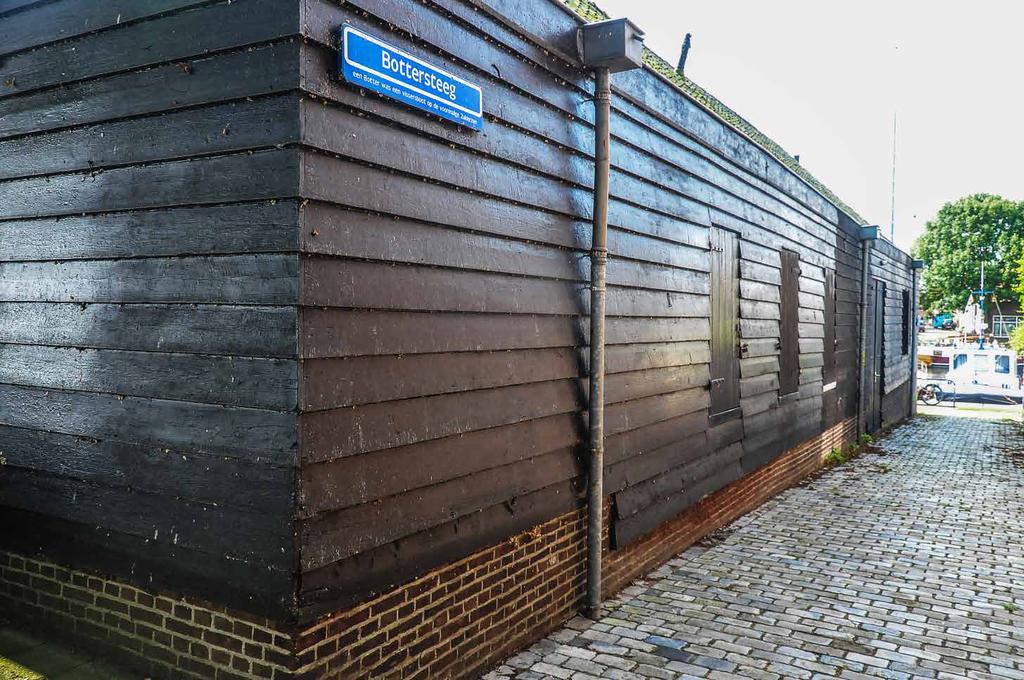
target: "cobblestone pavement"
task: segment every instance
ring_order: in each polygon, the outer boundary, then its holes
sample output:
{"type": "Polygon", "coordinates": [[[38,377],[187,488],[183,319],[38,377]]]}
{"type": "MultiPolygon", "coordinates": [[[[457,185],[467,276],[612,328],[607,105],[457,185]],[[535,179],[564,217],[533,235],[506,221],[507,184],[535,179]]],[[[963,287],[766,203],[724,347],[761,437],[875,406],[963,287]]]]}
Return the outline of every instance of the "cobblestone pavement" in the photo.
{"type": "Polygon", "coordinates": [[[1024,439],[1017,423],[946,417],[922,418],[897,428],[863,456],[785,492],[699,545],[691,548],[608,602],[600,622],[578,618],[484,677],[492,679],[590,678],[1024,678],[1024,439]]]}

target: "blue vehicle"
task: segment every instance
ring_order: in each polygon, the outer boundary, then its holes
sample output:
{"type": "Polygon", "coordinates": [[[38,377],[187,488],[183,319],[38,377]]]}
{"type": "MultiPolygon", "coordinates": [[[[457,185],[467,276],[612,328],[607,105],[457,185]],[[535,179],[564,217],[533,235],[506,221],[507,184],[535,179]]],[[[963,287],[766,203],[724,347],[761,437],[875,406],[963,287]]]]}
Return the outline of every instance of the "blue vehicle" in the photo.
{"type": "Polygon", "coordinates": [[[956,327],[955,321],[953,315],[950,313],[942,313],[934,316],[932,322],[933,329],[939,329],[950,330],[956,327]]]}

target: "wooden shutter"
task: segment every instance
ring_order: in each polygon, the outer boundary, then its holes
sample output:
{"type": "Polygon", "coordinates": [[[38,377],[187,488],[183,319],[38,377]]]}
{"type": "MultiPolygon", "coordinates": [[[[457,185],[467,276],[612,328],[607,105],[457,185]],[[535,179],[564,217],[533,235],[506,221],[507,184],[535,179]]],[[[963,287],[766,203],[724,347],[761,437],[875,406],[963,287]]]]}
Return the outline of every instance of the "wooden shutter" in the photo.
{"type": "Polygon", "coordinates": [[[836,381],[836,361],[835,357],[836,343],[836,336],[835,313],[836,308],[835,285],[835,273],[831,270],[825,270],[824,289],[824,311],[823,315],[824,333],[823,364],[823,381],[826,385],[836,381]]]}
{"type": "Polygon", "coordinates": [[[711,415],[724,414],[739,407],[739,365],[737,341],[738,301],[738,250],[736,234],[714,226],[711,231],[711,362],[710,367],[711,389],[711,415]]]}
{"type": "Polygon", "coordinates": [[[799,314],[799,277],[800,271],[798,254],[793,251],[781,250],[781,271],[780,348],[780,373],[779,377],[780,395],[785,395],[797,392],[799,385],[799,336],[798,332],[799,314]]]}

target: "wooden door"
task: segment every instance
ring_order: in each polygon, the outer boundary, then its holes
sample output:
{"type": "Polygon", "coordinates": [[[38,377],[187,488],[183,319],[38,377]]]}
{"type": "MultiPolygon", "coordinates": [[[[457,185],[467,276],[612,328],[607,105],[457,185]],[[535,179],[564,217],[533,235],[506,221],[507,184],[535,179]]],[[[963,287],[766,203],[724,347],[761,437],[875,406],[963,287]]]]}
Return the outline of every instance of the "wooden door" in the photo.
{"type": "Polygon", "coordinates": [[[736,233],[714,226],[711,231],[711,343],[710,384],[711,398],[710,414],[713,420],[722,420],[738,413],[740,393],[739,388],[739,365],[737,331],[738,319],[738,245],[736,233]]]}
{"type": "Polygon", "coordinates": [[[868,368],[869,372],[867,386],[868,392],[866,401],[867,417],[866,425],[869,432],[874,432],[881,428],[882,420],[881,412],[882,402],[882,394],[884,382],[884,329],[885,307],[885,283],[874,279],[872,286],[873,292],[870,314],[869,333],[866,339],[868,347],[868,368]]]}

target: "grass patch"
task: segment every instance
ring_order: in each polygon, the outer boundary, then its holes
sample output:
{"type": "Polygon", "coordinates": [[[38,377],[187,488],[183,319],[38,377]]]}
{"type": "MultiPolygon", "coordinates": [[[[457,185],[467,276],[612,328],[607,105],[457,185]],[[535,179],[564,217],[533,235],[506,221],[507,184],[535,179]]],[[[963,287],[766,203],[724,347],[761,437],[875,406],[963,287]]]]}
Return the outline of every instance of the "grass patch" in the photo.
{"type": "MultiPolygon", "coordinates": [[[[843,446],[834,447],[823,457],[823,467],[830,468],[843,464],[859,456],[863,453],[867,451],[882,453],[881,449],[871,446],[874,439],[871,435],[866,434],[862,434],[859,439],[859,444],[851,442],[843,446]]],[[[890,468],[885,464],[876,464],[876,470],[883,473],[889,472],[890,468]]]]}
{"type": "Polygon", "coordinates": [[[845,463],[848,459],[847,455],[841,447],[833,447],[826,455],[823,461],[825,466],[831,467],[845,463]]]}
{"type": "Polygon", "coordinates": [[[1,656],[0,657],[0,680],[45,680],[45,677],[1,656]]]}

